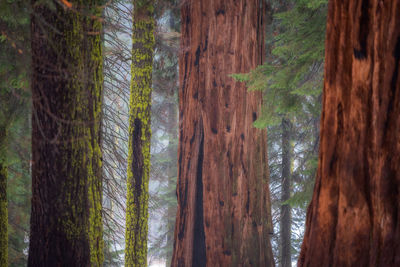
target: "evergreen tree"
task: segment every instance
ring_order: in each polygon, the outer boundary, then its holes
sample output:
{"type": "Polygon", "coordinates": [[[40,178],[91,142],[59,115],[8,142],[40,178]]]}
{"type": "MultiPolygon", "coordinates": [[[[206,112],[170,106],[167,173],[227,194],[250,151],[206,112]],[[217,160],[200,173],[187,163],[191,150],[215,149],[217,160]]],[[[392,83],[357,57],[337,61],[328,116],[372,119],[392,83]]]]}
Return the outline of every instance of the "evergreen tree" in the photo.
{"type": "Polygon", "coordinates": [[[131,92],[129,110],[129,145],[128,164],[127,187],[126,231],[125,266],[147,266],[147,261],[148,210],[149,188],[150,154],[150,142],[151,138],[150,117],[152,82],[152,72],[154,41],[154,1],[150,0],[134,1],[132,45],[131,92]]]}
{"type": "Polygon", "coordinates": [[[102,25],[101,18],[103,1],[33,1],[32,32],[32,92],[33,104],[32,127],[32,206],[28,266],[103,266],[102,203],[102,175],[101,171],[102,159],[100,131],[103,80],[102,65],[102,43],[101,39],[102,25]]]}
{"type": "MultiPolygon", "coordinates": [[[[21,238],[23,243],[23,238],[20,234],[25,222],[23,212],[17,215],[21,217],[19,230],[15,225],[13,220],[16,210],[13,205],[18,197],[10,193],[16,189],[11,182],[15,177],[15,173],[24,169],[17,166],[24,160],[16,157],[15,144],[15,140],[18,134],[17,130],[26,115],[29,108],[28,101],[27,74],[29,63],[28,50],[23,46],[26,42],[28,38],[28,22],[29,24],[28,8],[23,1],[16,0],[14,1],[4,1],[0,2],[0,266],[13,266],[15,263],[14,258],[15,250],[21,253],[24,247],[15,247],[13,240],[17,237],[21,238]],[[12,185],[9,189],[7,184],[12,185]],[[10,238],[10,243],[8,240],[8,235],[10,238]]],[[[27,178],[23,174],[21,177],[27,178]]],[[[25,158],[27,162],[30,159],[25,158]]]]}
{"type": "Polygon", "coordinates": [[[311,197],[312,189],[316,168],[316,161],[318,148],[320,103],[322,86],[325,27],[327,1],[302,0],[298,1],[270,1],[270,11],[273,15],[273,19],[267,24],[267,34],[274,38],[267,38],[267,59],[264,65],[259,67],[248,74],[237,74],[233,76],[242,81],[246,81],[250,90],[262,90],[264,94],[263,112],[254,125],[260,128],[268,127],[269,137],[268,142],[270,158],[271,180],[271,187],[274,209],[278,209],[275,221],[274,251],[278,263],[282,266],[291,266],[291,257],[297,257],[302,236],[295,236],[297,232],[301,232],[304,224],[305,209],[311,197]]]}
{"type": "Polygon", "coordinates": [[[178,69],[179,37],[179,8],[178,4],[171,1],[164,1],[162,6],[160,2],[157,3],[156,10],[165,9],[166,11],[158,20],[159,29],[156,40],[156,48],[154,62],[154,71],[153,79],[154,91],[152,119],[154,122],[154,136],[152,142],[152,147],[154,145],[152,160],[153,171],[152,176],[153,181],[158,181],[159,183],[152,196],[155,208],[152,214],[156,215],[159,227],[152,231],[156,231],[156,239],[152,242],[150,247],[151,255],[160,259],[165,259],[166,266],[170,266],[171,262],[173,246],[173,238],[176,215],[176,179],[177,175],[178,119],[178,104],[177,100],[178,86],[178,69]]]}

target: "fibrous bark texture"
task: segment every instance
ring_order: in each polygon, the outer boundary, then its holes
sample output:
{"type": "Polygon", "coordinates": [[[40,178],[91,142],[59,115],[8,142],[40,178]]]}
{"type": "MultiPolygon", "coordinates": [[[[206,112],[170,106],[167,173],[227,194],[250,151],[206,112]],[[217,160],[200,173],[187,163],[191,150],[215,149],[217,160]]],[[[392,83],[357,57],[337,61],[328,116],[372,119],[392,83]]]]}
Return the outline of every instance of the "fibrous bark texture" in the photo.
{"type": "Polygon", "coordinates": [[[263,0],[193,0],[184,2],[181,11],[182,30],[181,45],[182,52],[179,63],[180,79],[179,106],[180,111],[177,196],[178,205],[172,266],[272,266],[273,262],[269,236],[272,231],[268,182],[269,178],[266,149],[266,131],[253,128],[252,123],[256,120],[261,106],[262,97],[260,92],[248,92],[244,84],[236,81],[228,75],[235,73],[245,73],[263,62],[264,42],[263,0]]]}
{"type": "Polygon", "coordinates": [[[291,122],[287,119],[282,119],[281,127],[282,129],[282,165],[281,188],[281,198],[280,231],[280,238],[281,242],[280,247],[280,267],[291,267],[291,209],[290,205],[284,202],[289,201],[291,189],[291,179],[292,157],[291,130],[291,122]]]}
{"type": "Polygon", "coordinates": [[[103,79],[102,72],[101,11],[100,1],[54,1],[50,7],[48,1],[33,1],[32,34],[32,95],[33,99],[32,132],[32,207],[28,266],[102,266],[103,256],[102,219],[101,210],[102,200],[101,177],[102,153],[100,147],[100,132],[102,85],[103,79]]]}
{"type": "Polygon", "coordinates": [[[154,0],[144,0],[142,1],[133,1],[134,6],[133,23],[132,46],[131,82],[130,103],[129,128],[129,145],[128,166],[126,228],[125,241],[126,241],[125,258],[125,265],[142,267],[147,265],[147,245],[148,223],[149,176],[150,166],[150,141],[151,137],[150,118],[152,83],[152,70],[154,39],[154,20],[153,16],[154,8],[154,0]]]}
{"type": "Polygon", "coordinates": [[[400,79],[399,75],[400,61],[400,1],[356,0],[331,0],[329,6],[327,30],[325,75],[319,160],[319,164],[313,198],[308,211],[306,223],[306,231],[298,266],[400,266],[400,203],[399,199],[400,181],[400,79]]]}

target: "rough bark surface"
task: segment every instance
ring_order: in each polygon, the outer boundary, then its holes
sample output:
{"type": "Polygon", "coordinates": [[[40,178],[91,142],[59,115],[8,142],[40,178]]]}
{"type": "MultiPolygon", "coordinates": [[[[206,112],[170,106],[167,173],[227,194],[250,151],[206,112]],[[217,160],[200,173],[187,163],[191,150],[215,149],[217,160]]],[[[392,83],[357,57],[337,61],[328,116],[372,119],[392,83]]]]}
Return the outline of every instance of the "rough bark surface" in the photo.
{"type": "MultiPolygon", "coordinates": [[[[285,202],[290,199],[291,185],[291,181],[292,155],[291,132],[291,122],[286,119],[282,119],[281,127],[282,129],[282,160],[281,195],[281,203],[285,202]]],[[[280,254],[280,267],[291,267],[291,208],[289,204],[282,204],[280,211],[281,211],[280,218],[280,237],[281,241],[280,254]]]]}
{"type": "Polygon", "coordinates": [[[228,75],[235,73],[245,73],[262,63],[264,48],[264,9],[262,0],[193,0],[184,2],[181,11],[182,27],[181,31],[180,80],[179,105],[180,111],[177,196],[178,207],[174,238],[175,239],[172,266],[273,266],[273,261],[269,235],[272,231],[270,213],[269,178],[266,147],[266,132],[252,126],[260,110],[262,97],[260,92],[248,92],[244,84],[236,81],[228,75]]]}
{"type": "Polygon", "coordinates": [[[154,38],[154,20],[153,16],[154,8],[154,0],[143,0],[141,1],[133,1],[134,6],[133,19],[131,80],[130,97],[128,170],[127,191],[126,228],[125,241],[126,246],[125,253],[125,265],[142,267],[147,265],[148,210],[149,188],[150,154],[150,142],[151,138],[150,117],[152,85],[152,73],[154,38]]]}
{"type": "Polygon", "coordinates": [[[327,31],[325,76],[319,160],[319,164],[313,198],[308,211],[306,223],[306,231],[298,266],[400,266],[400,203],[399,199],[400,181],[400,79],[399,75],[400,61],[400,1],[357,0],[332,0],[329,4],[327,31]]]}
{"type": "Polygon", "coordinates": [[[102,220],[101,209],[102,202],[101,175],[100,123],[101,119],[102,71],[101,14],[100,1],[77,1],[53,2],[50,8],[47,1],[33,1],[32,34],[32,95],[33,99],[32,124],[32,206],[28,266],[102,266],[103,258],[102,220]]]}

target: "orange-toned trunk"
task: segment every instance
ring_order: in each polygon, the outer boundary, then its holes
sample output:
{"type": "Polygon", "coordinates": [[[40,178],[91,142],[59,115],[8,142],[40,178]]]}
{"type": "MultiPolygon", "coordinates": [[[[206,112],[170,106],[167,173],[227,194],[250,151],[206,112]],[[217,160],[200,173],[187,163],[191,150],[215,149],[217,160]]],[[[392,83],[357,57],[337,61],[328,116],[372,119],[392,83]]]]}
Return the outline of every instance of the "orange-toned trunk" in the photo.
{"type": "Polygon", "coordinates": [[[191,0],[184,3],[182,7],[182,31],[180,65],[180,119],[178,184],[177,188],[178,206],[172,266],[272,266],[273,262],[269,234],[272,230],[270,215],[270,206],[268,182],[269,178],[266,149],[266,131],[253,128],[252,123],[257,117],[260,110],[262,96],[260,92],[248,92],[244,84],[236,81],[228,75],[235,73],[245,73],[262,63],[264,44],[263,0],[191,0]]]}
{"type": "Polygon", "coordinates": [[[330,0],[327,30],[325,79],[319,160],[319,164],[313,198],[308,211],[305,236],[298,266],[400,266],[400,203],[399,199],[400,179],[400,82],[399,72],[400,58],[400,1],[356,0],[330,0]]]}

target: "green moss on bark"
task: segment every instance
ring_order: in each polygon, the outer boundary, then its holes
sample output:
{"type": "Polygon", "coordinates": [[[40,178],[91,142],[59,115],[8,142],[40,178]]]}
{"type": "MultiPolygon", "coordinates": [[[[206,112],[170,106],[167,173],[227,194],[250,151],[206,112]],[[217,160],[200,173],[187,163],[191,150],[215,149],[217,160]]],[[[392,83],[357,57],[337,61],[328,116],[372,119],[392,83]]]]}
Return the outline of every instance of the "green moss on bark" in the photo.
{"type": "Polygon", "coordinates": [[[126,246],[125,253],[125,266],[147,266],[147,260],[148,209],[148,204],[149,192],[148,194],[150,163],[150,141],[151,137],[150,118],[152,83],[152,71],[154,40],[154,35],[153,0],[149,0],[142,3],[136,6],[133,17],[132,52],[131,79],[130,102],[129,129],[128,179],[127,186],[126,234],[125,235],[126,246]]]}
{"type": "Polygon", "coordinates": [[[101,25],[102,0],[82,1],[70,1],[71,7],[57,5],[57,10],[37,5],[35,12],[44,18],[40,21],[33,21],[33,64],[36,71],[33,75],[33,105],[36,116],[33,121],[33,146],[34,164],[32,168],[33,188],[31,233],[31,244],[29,254],[29,266],[40,264],[56,266],[55,258],[65,266],[103,266],[102,197],[102,159],[100,131],[101,121],[101,107],[103,83],[101,25]],[[48,70],[42,62],[49,64],[55,73],[44,78],[37,74],[48,70]],[[51,27],[45,29],[46,40],[41,39],[36,32],[47,26],[49,23],[51,27]],[[41,108],[51,102],[49,109],[54,116],[50,116],[48,111],[41,108]],[[52,213],[42,213],[44,209],[52,210],[52,213]],[[45,20],[47,24],[36,26],[45,20]],[[43,230],[43,224],[50,221],[43,230]],[[52,196],[57,191],[56,197],[52,196]],[[54,139],[48,138],[54,135],[54,139]]]}

